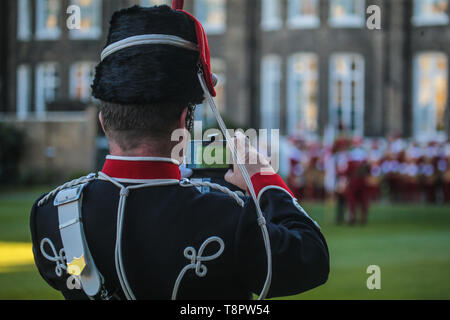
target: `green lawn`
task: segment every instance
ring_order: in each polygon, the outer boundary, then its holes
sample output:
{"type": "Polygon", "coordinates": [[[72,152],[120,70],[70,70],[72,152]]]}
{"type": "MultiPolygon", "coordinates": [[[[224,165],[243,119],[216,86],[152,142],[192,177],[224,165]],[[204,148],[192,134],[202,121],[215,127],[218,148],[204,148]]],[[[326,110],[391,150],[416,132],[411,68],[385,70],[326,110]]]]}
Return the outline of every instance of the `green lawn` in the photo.
{"type": "MultiPolygon", "coordinates": [[[[302,295],[286,298],[290,299],[450,299],[450,207],[424,206],[376,205],[371,208],[370,223],[364,227],[334,226],[332,207],[319,204],[302,204],[312,217],[318,221],[327,239],[331,255],[331,270],[329,281],[323,286],[302,295]],[[381,290],[367,290],[366,281],[369,276],[365,271],[369,265],[378,265],[381,269],[381,290]]],[[[29,244],[30,240],[28,221],[29,210],[34,199],[41,193],[41,189],[0,192],[0,299],[60,299],[61,295],[48,287],[40,277],[33,263],[29,244]]]]}

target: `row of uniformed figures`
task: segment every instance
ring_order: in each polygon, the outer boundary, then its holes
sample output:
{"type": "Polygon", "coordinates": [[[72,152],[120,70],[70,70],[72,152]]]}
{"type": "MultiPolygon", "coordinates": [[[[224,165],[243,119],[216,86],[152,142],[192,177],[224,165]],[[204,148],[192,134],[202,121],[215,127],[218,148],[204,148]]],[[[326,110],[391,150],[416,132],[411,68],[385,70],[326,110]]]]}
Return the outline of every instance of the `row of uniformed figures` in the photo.
{"type": "Polygon", "coordinates": [[[352,185],[364,189],[364,196],[371,200],[379,200],[384,197],[392,201],[411,202],[446,203],[450,202],[450,140],[446,142],[433,142],[425,143],[397,138],[387,139],[370,139],[350,138],[340,137],[334,141],[333,145],[328,146],[315,142],[308,142],[297,139],[291,139],[289,184],[300,199],[315,200],[323,199],[328,193],[352,193],[352,185]],[[333,188],[327,188],[327,179],[333,174],[333,188]],[[331,170],[326,161],[333,161],[333,172],[326,172],[331,170]]]}

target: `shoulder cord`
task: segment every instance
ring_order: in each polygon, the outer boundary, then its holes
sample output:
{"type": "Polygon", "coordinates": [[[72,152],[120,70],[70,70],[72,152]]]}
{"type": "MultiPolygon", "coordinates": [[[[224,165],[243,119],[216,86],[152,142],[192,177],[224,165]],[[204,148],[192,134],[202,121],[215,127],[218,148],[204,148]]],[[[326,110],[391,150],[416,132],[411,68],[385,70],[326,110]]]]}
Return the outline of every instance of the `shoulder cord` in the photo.
{"type": "Polygon", "coordinates": [[[235,200],[239,205],[239,206],[244,207],[245,202],[242,199],[239,194],[239,193],[231,191],[231,190],[226,187],[214,183],[203,181],[202,182],[196,181],[194,182],[188,179],[184,179],[180,181],[180,186],[183,187],[189,187],[193,186],[198,187],[203,187],[201,186],[207,187],[218,190],[226,194],[227,194],[235,200]]]}
{"type": "Polygon", "coordinates": [[[198,77],[200,83],[210,106],[212,111],[216,118],[220,128],[226,139],[227,143],[228,143],[234,159],[243,177],[255,204],[258,218],[257,221],[262,233],[267,257],[267,273],[265,282],[262,290],[257,300],[262,300],[266,298],[270,287],[272,276],[272,261],[270,241],[265,219],[256,196],[256,193],[247,170],[244,165],[239,156],[235,145],[233,139],[228,131],[226,126],[208,89],[201,66],[199,66],[198,77]]]}
{"type": "Polygon", "coordinates": [[[96,179],[96,173],[92,173],[87,176],[82,177],[78,179],[73,180],[62,185],[50,192],[38,202],[38,207],[42,206],[43,205],[52,197],[56,195],[59,191],[90,182],[96,179]]]}
{"type": "MultiPolygon", "coordinates": [[[[215,189],[227,194],[231,197],[242,207],[244,206],[244,202],[240,197],[238,193],[218,184],[207,182],[193,182],[187,179],[170,181],[170,180],[143,184],[126,187],[121,184],[116,180],[101,172],[99,172],[97,177],[107,180],[121,189],[118,209],[117,224],[115,255],[116,270],[123,291],[128,300],[135,300],[135,297],[128,283],[123,266],[121,242],[122,236],[123,217],[125,209],[126,200],[129,194],[130,190],[158,186],[179,185],[182,187],[196,187],[203,186],[215,189]]],[[[96,173],[92,173],[87,176],[76,179],[62,185],[52,191],[39,201],[38,206],[42,206],[52,197],[62,190],[82,184],[90,182],[97,179],[96,173]]],[[[58,257],[56,251],[50,242],[49,243],[55,255],[55,258],[49,256],[43,251],[44,256],[52,261],[57,262],[57,272],[67,267],[62,263],[64,255],[63,248],[58,257]]],[[[178,291],[179,281],[177,281],[178,285],[175,286],[174,292],[178,291]]],[[[41,251],[43,250],[43,246],[47,241],[41,242],[41,251]]]]}

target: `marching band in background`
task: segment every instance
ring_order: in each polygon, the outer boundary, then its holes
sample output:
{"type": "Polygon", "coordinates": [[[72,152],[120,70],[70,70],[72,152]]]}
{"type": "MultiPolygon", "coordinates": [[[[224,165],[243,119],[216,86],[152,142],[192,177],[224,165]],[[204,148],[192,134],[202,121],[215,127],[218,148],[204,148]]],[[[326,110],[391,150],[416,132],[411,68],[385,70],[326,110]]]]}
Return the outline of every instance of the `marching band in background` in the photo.
{"type": "Polygon", "coordinates": [[[450,203],[450,139],[445,142],[439,142],[435,141],[423,143],[410,139],[405,139],[398,137],[365,139],[358,137],[351,138],[341,135],[329,143],[310,141],[293,136],[289,137],[290,145],[290,153],[289,157],[290,167],[288,178],[289,187],[299,199],[312,201],[323,200],[327,197],[334,196],[336,203],[336,223],[343,224],[345,213],[348,209],[347,222],[352,225],[356,223],[358,209],[361,213],[361,224],[367,223],[370,202],[378,201],[386,199],[392,202],[421,203],[433,204],[438,203],[450,203]]]}

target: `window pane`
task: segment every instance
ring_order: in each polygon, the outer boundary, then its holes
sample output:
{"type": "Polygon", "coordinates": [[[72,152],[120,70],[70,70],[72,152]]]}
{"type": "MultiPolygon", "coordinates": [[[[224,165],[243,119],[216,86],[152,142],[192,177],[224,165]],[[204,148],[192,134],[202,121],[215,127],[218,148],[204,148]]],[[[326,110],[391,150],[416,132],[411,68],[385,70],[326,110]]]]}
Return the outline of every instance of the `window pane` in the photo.
{"type": "Polygon", "coordinates": [[[272,30],[280,28],[282,24],[280,2],[280,0],[262,0],[262,12],[261,25],[264,30],[272,30]]]}
{"type": "Polygon", "coordinates": [[[30,110],[30,100],[31,76],[30,67],[27,65],[21,65],[18,67],[17,74],[17,118],[21,119],[25,118],[28,114],[30,110]]]}
{"type": "Polygon", "coordinates": [[[60,85],[59,78],[58,68],[56,63],[44,63],[38,65],[36,69],[36,79],[35,83],[36,93],[36,113],[40,116],[44,115],[46,111],[47,107],[47,103],[55,101],[58,95],[58,90],[60,85]]]}
{"type": "Polygon", "coordinates": [[[289,26],[294,27],[318,27],[320,23],[319,14],[319,0],[289,0],[288,6],[288,18],[289,26]]]}
{"type": "Polygon", "coordinates": [[[101,32],[102,4],[101,0],[72,0],[71,3],[81,8],[81,30],[71,30],[70,34],[72,38],[97,38],[101,36],[101,32]]]}
{"type": "Polygon", "coordinates": [[[70,95],[72,99],[79,100],[84,102],[88,102],[92,100],[91,90],[91,86],[95,73],[95,68],[96,64],[93,62],[80,62],[72,65],[70,72],[70,95]]]}
{"type": "Polygon", "coordinates": [[[295,54],[289,59],[288,72],[288,111],[287,116],[288,130],[288,134],[299,133],[306,136],[317,133],[318,128],[318,59],[316,54],[295,54]]]}
{"type": "Polygon", "coordinates": [[[448,0],[414,0],[414,12],[413,23],[417,25],[437,25],[448,24],[449,18],[447,13],[449,2],[448,4],[448,0]]]}
{"type": "Polygon", "coordinates": [[[29,40],[31,37],[31,27],[30,4],[30,0],[19,0],[18,3],[17,31],[17,35],[19,40],[29,40]]]}
{"type": "Polygon", "coordinates": [[[36,20],[37,24],[36,31],[36,35],[38,39],[55,39],[59,37],[60,33],[59,23],[60,23],[59,19],[61,12],[61,0],[37,0],[37,18],[36,20]]]}
{"type": "Polygon", "coordinates": [[[448,92],[448,64],[446,55],[438,53],[425,53],[417,56],[415,60],[414,75],[415,80],[414,101],[414,119],[415,134],[417,139],[424,140],[432,139],[445,131],[445,115],[447,106],[448,92]]]}
{"type": "Polygon", "coordinates": [[[281,80],[281,59],[277,56],[267,56],[262,59],[261,70],[261,129],[280,129],[280,102],[281,80]]]}
{"type": "Polygon", "coordinates": [[[226,25],[226,0],[195,0],[195,11],[196,15],[199,20],[203,25],[207,33],[220,33],[225,31],[226,25]]]}
{"type": "Polygon", "coordinates": [[[361,27],[364,25],[365,9],[365,0],[330,0],[330,22],[331,26],[336,27],[361,27]]]}
{"type": "Polygon", "coordinates": [[[364,117],[364,60],[360,55],[354,54],[336,54],[331,57],[330,70],[330,123],[336,128],[340,128],[352,134],[363,135],[364,117]]]}

